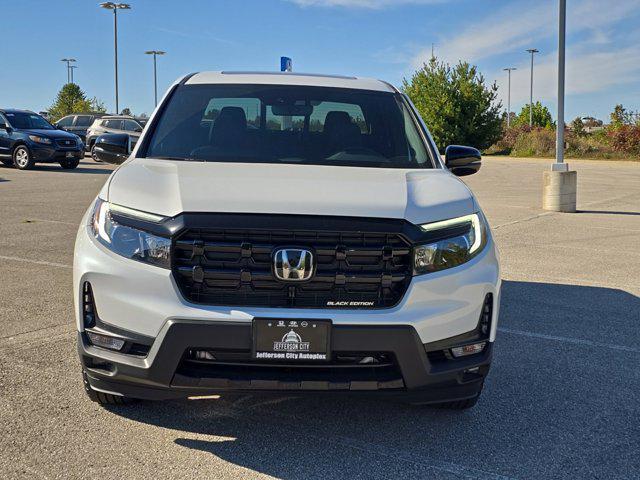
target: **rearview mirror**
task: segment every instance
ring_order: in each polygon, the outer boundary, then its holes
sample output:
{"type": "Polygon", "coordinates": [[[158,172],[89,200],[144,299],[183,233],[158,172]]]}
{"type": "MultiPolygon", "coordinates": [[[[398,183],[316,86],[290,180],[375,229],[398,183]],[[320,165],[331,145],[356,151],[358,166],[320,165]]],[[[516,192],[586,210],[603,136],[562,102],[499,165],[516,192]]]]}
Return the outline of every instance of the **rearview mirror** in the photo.
{"type": "Polygon", "coordinates": [[[454,174],[458,176],[464,176],[476,173],[481,168],[481,155],[480,151],[472,147],[453,145],[449,145],[445,151],[445,166],[454,174]]]}
{"type": "Polygon", "coordinates": [[[105,134],[98,137],[95,142],[94,151],[96,158],[100,161],[113,164],[120,164],[127,160],[131,151],[130,138],[128,134],[105,134]]]}

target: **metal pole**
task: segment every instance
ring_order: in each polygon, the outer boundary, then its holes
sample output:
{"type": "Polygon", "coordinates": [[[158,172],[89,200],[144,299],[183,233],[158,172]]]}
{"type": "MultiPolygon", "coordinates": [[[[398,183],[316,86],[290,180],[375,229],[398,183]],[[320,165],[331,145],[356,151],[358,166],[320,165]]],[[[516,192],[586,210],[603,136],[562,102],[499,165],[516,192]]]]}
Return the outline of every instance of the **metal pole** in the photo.
{"type": "MultiPolygon", "coordinates": [[[[565,86],[565,47],[566,25],[566,0],[559,0],[559,28],[558,51],[558,88],[557,111],[557,124],[556,147],[556,164],[563,166],[564,158],[564,108],[565,86]]],[[[561,171],[562,167],[556,169],[561,171]]]]}
{"type": "Polygon", "coordinates": [[[74,83],[73,72],[73,68],[69,67],[71,75],[71,81],[72,85],[74,83]]]}
{"type": "Polygon", "coordinates": [[[534,57],[534,53],[532,49],[531,53],[531,57],[530,88],[530,102],[529,106],[530,110],[530,118],[529,125],[531,129],[533,125],[533,77],[534,57]]]}
{"type": "Polygon", "coordinates": [[[511,81],[511,69],[508,69],[508,98],[507,119],[507,127],[510,128],[510,111],[511,113],[510,105],[510,101],[511,81]]]}
{"type": "Polygon", "coordinates": [[[66,63],[67,73],[67,84],[70,83],[70,63],[67,59],[66,63]]]}
{"type": "Polygon", "coordinates": [[[154,73],[154,90],[155,106],[157,106],[157,75],[156,56],[157,55],[154,51],[153,55],[154,73]]]}
{"type": "Polygon", "coordinates": [[[119,109],[118,86],[118,57],[117,34],[117,8],[113,8],[114,16],[114,41],[115,63],[115,113],[119,115],[119,109]]]}

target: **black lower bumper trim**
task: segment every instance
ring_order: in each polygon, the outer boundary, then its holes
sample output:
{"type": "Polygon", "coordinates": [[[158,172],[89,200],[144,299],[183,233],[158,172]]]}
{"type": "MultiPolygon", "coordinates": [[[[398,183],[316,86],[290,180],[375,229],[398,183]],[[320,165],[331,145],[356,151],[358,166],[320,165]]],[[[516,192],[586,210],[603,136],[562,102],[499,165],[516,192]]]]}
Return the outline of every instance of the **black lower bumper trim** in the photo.
{"type": "Polygon", "coordinates": [[[205,369],[201,372],[183,368],[186,353],[194,348],[223,349],[234,351],[249,351],[252,344],[252,327],[250,323],[172,321],[157,339],[147,358],[138,358],[104,350],[88,344],[85,335],[78,335],[78,351],[91,386],[97,390],[150,400],[224,393],[234,391],[307,393],[312,392],[374,393],[380,395],[399,396],[416,403],[429,403],[477,397],[490,366],[492,346],[489,342],[482,353],[461,359],[431,362],[414,328],[409,326],[359,326],[333,325],[331,347],[333,352],[388,352],[394,359],[394,369],[383,370],[385,374],[370,378],[343,374],[350,369],[344,369],[334,376],[328,364],[326,377],[304,376],[304,367],[281,367],[273,363],[262,363],[258,366],[246,365],[242,375],[211,373],[205,369]]]}

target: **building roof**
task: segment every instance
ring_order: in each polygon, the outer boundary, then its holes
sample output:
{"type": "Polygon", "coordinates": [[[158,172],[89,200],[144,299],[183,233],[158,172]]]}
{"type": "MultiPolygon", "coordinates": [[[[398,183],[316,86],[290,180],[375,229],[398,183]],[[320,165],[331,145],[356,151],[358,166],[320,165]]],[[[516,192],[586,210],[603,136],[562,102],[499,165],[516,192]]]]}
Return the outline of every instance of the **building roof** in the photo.
{"type": "Polygon", "coordinates": [[[200,72],[193,75],[185,84],[191,85],[196,84],[252,84],[309,86],[343,88],[390,92],[396,92],[395,88],[383,81],[370,78],[365,78],[331,75],[309,74],[290,72],[245,72],[223,71],[221,72],[200,72]]]}

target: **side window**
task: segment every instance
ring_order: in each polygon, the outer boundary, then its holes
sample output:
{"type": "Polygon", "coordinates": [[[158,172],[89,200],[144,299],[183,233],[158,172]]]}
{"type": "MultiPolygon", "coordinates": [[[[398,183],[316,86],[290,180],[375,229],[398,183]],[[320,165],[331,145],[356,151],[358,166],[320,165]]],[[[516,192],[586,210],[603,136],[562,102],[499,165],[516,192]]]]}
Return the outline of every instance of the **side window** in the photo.
{"type": "Polygon", "coordinates": [[[64,117],[57,122],[57,125],[61,127],[71,127],[73,123],[74,116],[73,115],[64,117]]]}
{"type": "Polygon", "coordinates": [[[112,119],[110,119],[106,121],[106,123],[105,127],[111,129],[123,130],[122,129],[122,120],[112,119]]]}
{"type": "Polygon", "coordinates": [[[351,117],[351,121],[359,127],[362,134],[367,134],[371,132],[365,120],[364,114],[360,106],[356,104],[333,102],[322,102],[315,107],[310,117],[309,130],[313,132],[322,132],[324,129],[324,125],[328,112],[346,112],[351,117]]]}
{"type": "Polygon", "coordinates": [[[92,121],[92,117],[87,115],[78,115],[76,118],[75,126],[82,127],[88,127],[91,125],[92,121]]]}
{"type": "Polygon", "coordinates": [[[141,126],[136,122],[132,120],[124,120],[124,130],[130,131],[133,132],[137,131],[141,131],[141,126]]]}
{"type": "Polygon", "coordinates": [[[223,108],[228,107],[239,107],[243,109],[247,120],[247,126],[260,127],[260,100],[256,98],[212,98],[209,102],[204,112],[204,115],[201,121],[214,121],[220,113],[223,108]]]}

